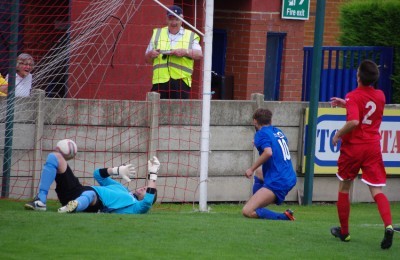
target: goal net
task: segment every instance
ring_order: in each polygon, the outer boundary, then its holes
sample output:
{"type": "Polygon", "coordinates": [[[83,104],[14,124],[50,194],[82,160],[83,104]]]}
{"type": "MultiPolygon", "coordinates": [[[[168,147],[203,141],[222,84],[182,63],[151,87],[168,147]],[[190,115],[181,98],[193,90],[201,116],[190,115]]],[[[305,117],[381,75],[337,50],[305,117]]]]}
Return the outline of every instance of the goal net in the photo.
{"type": "MultiPolygon", "coordinates": [[[[159,100],[157,95],[150,94],[153,66],[145,63],[144,54],[151,37],[153,28],[165,26],[165,10],[152,1],[134,0],[32,0],[20,1],[18,6],[11,0],[4,0],[0,6],[0,72],[4,77],[10,73],[16,73],[14,93],[8,93],[8,97],[0,97],[0,159],[2,163],[2,196],[18,199],[28,199],[36,194],[44,161],[59,140],[66,138],[75,140],[79,153],[68,163],[84,185],[95,185],[92,175],[95,168],[112,167],[131,162],[136,167],[137,179],[129,183],[118,179],[131,190],[147,185],[147,160],[156,154],[162,163],[157,184],[159,202],[190,202],[198,200],[201,120],[201,62],[196,62],[193,74],[191,100],[159,100]],[[30,96],[19,96],[18,74],[22,69],[26,72],[31,69],[32,80],[30,96]],[[25,52],[33,57],[34,65],[11,60],[10,57],[16,57],[25,52]]],[[[167,6],[177,4],[184,8],[185,18],[200,28],[194,1],[165,1],[167,6]]],[[[49,196],[56,200],[53,183],[49,196]]],[[[7,79],[12,83],[12,76],[7,79]]]]}

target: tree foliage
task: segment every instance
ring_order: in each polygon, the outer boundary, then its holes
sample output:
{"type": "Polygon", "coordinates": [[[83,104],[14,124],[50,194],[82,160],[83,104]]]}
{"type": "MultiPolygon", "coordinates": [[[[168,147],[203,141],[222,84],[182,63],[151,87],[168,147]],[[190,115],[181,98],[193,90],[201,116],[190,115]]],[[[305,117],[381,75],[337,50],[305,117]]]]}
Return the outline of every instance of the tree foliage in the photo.
{"type": "Polygon", "coordinates": [[[341,32],[339,39],[340,44],[344,46],[385,46],[394,48],[394,68],[392,76],[393,84],[393,94],[392,103],[400,103],[400,0],[351,0],[340,7],[339,23],[341,32]]]}

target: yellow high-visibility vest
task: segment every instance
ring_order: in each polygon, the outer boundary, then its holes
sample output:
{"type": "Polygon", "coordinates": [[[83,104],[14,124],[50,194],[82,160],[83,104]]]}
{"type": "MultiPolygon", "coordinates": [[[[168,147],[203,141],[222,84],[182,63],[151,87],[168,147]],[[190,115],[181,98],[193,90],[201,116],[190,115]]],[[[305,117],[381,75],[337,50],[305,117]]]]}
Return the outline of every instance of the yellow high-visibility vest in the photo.
{"type": "MultiPolygon", "coordinates": [[[[160,83],[164,83],[170,80],[170,78],[177,79],[183,79],[190,88],[192,79],[191,76],[193,72],[194,60],[190,58],[186,57],[178,57],[173,55],[167,56],[161,54],[153,60],[153,76],[152,83],[155,84],[160,83]]],[[[168,27],[164,27],[162,28],[157,28],[153,30],[152,42],[154,49],[158,49],[162,51],[167,51],[172,50],[170,45],[170,41],[168,35],[168,27]]],[[[184,34],[178,42],[174,45],[173,49],[183,49],[192,50],[192,44],[194,39],[199,39],[199,36],[193,32],[189,30],[185,29],[184,34]]]]}
{"type": "MultiPolygon", "coordinates": [[[[3,78],[1,74],[0,75],[0,86],[8,86],[8,82],[3,78]]],[[[0,96],[7,96],[7,94],[0,91],[0,96]]]]}

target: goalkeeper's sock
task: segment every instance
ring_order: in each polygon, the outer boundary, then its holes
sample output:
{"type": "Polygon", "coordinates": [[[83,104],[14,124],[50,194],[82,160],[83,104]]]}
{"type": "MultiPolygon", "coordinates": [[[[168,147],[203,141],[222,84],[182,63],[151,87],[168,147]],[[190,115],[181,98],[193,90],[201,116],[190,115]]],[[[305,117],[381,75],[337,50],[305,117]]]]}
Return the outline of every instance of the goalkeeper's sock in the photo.
{"type": "Polygon", "coordinates": [[[349,222],[350,208],[349,193],[338,192],[337,210],[339,219],[341,226],[341,234],[345,235],[349,233],[349,222]]]}
{"type": "Polygon", "coordinates": [[[390,225],[392,225],[392,218],[391,213],[390,204],[385,194],[383,193],[378,193],[378,194],[374,196],[374,199],[377,204],[378,210],[384,223],[385,228],[386,227],[390,225]]]}
{"type": "Polygon", "coordinates": [[[252,192],[253,190],[253,194],[255,194],[259,189],[263,187],[264,183],[263,181],[256,176],[254,176],[254,181],[253,188],[252,192]]]}
{"type": "Polygon", "coordinates": [[[81,194],[82,195],[75,200],[78,201],[78,205],[75,211],[77,212],[81,212],[88,208],[90,204],[94,201],[96,194],[94,191],[90,190],[89,191],[85,191],[81,194]]]}
{"type": "Polygon", "coordinates": [[[278,213],[270,210],[266,208],[260,208],[256,209],[256,211],[257,214],[260,219],[280,220],[288,220],[288,217],[283,213],[278,213]]]}
{"type": "Polygon", "coordinates": [[[41,176],[41,181],[40,179],[38,198],[46,205],[48,192],[52,183],[54,182],[56,176],[58,165],[58,160],[55,154],[51,153],[50,153],[47,158],[46,162],[44,165],[41,176]]]}

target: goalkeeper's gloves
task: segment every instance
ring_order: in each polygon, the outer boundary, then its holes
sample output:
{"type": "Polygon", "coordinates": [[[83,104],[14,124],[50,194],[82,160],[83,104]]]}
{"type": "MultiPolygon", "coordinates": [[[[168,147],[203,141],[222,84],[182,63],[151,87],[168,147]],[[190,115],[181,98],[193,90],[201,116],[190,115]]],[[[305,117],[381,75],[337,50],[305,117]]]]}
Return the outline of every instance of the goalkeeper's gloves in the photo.
{"type": "Polygon", "coordinates": [[[113,167],[112,170],[113,175],[118,175],[128,182],[132,181],[131,180],[130,178],[134,178],[136,173],[135,168],[132,164],[127,164],[129,165],[124,165],[116,167],[113,167]]]}
{"type": "Polygon", "coordinates": [[[153,156],[153,158],[152,159],[148,161],[148,173],[149,171],[148,179],[151,180],[156,181],[157,179],[157,174],[159,170],[160,166],[160,163],[157,157],[153,156]]]}

